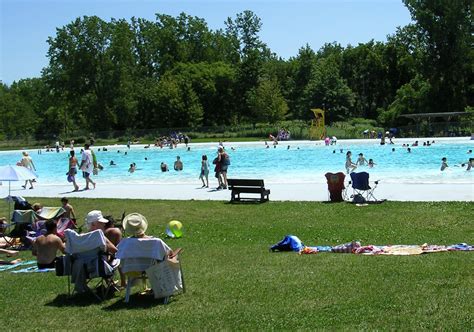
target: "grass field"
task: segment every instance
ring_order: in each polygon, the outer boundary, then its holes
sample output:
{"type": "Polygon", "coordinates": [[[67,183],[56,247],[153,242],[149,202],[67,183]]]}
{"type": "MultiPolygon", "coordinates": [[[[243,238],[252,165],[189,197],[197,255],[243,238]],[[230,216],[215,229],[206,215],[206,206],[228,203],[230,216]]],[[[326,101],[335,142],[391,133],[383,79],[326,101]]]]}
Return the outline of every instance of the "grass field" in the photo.
{"type": "MultiPolygon", "coordinates": [[[[367,244],[452,244],[462,242],[474,242],[474,203],[414,203],[392,202],[364,207],[344,203],[334,204],[303,202],[274,202],[258,205],[251,204],[235,205],[212,201],[174,201],[87,199],[74,199],[72,203],[81,217],[94,208],[119,216],[124,212],[142,212],[150,223],[148,234],[162,236],[167,222],[175,218],[185,224],[184,238],[166,241],[172,248],[183,247],[182,260],[187,292],[173,298],[169,305],[163,305],[149,298],[134,296],[129,304],[123,303],[124,292],[100,304],[92,297],[66,298],[66,279],[50,273],[17,275],[0,271],[0,302],[3,330],[124,330],[128,329],[149,330],[290,330],[339,329],[378,330],[449,330],[466,331],[474,329],[473,307],[474,303],[474,252],[454,252],[412,256],[363,256],[325,253],[299,256],[295,253],[269,253],[268,248],[288,234],[297,235],[306,245],[335,245],[355,239],[367,244]]],[[[30,203],[38,200],[46,206],[58,206],[59,199],[31,199],[30,203]]],[[[4,203],[0,208],[0,216],[8,212],[4,203]]],[[[22,258],[31,258],[30,252],[21,252],[22,258]]]]}

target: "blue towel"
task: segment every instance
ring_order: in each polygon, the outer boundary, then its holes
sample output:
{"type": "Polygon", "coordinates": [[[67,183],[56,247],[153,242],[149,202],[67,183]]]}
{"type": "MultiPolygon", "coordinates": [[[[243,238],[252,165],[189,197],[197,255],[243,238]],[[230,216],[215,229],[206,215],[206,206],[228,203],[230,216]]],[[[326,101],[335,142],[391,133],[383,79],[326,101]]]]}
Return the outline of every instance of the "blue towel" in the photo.
{"type": "Polygon", "coordinates": [[[320,252],[330,252],[332,251],[332,247],[330,246],[316,246],[316,247],[319,253],[320,252]]]}
{"type": "Polygon", "coordinates": [[[448,251],[474,251],[474,246],[470,245],[469,245],[466,243],[460,243],[458,244],[452,245],[447,247],[448,251]]]}
{"type": "Polygon", "coordinates": [[[33,261],[22,261],[16,264],[10,265],[0,265],[0,272],[9,270],[14,269],[21,266],[31,265],[36,264],[36,261],[32,260],[33,261]]]}
{"type": "Polygon", "coordinates": [[[38,269],[38,267],[36,266],[33,266],[25,268],[19,270],[11,271],[13,273],[38,273],[55,271],[55,269],[54,268],[38,269]]]}

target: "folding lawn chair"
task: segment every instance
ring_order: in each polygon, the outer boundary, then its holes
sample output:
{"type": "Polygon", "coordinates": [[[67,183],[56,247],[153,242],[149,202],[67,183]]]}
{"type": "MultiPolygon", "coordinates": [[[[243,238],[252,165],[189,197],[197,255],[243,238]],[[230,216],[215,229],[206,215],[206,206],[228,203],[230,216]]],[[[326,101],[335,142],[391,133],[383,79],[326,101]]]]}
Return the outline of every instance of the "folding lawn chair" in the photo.
{"type": "MultiPolygon", "coordinates": [[[[168,257],[172,249],[159,238],[124,238],[118,245],[118,249],[117,256],[120,260],[120,265],[121,271],[127,276],[127,284],[125,298],[125,303],[129,303],[132,288],[137,281],[141,280],[144,291],[151,289],[147,285],[149,278],[146,271],[155,264],[163,264],[168,257]]],[[[179,276],[180,288],[185,292],[183,276],[181,266],[181,262],[179,257],[180,249],[173,252],[179,266],[179,276]]],[[[170,295],[163,297],[165,304],[169,302],[170,295]]],[[[153,289],[156,298],[158,298],[155,289],[153,289]]]]}
{"type": "Polygon", "coordinates": [[[11,225],[10,225],[12,229],[8,235],[12,238],[20,238],[15,242],[23,242],[24,246],[29,246],[30,242],[34,240],[36,237],[45,233],[45,222],[49,220],[58,220],[66,211],[61,207],[44,207],[38,212],[30,209],[28,210],[14,210],[12,214],[11,225]]]}
{"type": "Polygon", "coordinates": [[[119,260],[109,261],[106,252],[106,239],[104,234],[101,230],[97,230],[83,234],[79,234],[73,230],[67,229],[64,233],[66,240],[66,247],[65,251],[71,263],[66,265],[71,269],[65,273],[68,277],[68,291],[69,297],[75,293],[91,292],[99,301],[105,300],[111,291],[118,291],[114,281],[114,275],[120,262],[119,260]],[[72,294],[70,286],[73,282],[74,288],[72,294]],[[94,279],[100,279],[95,283],[94,285],[94,279]]]}
{"type": "Polygon", "coordinates": [[[2,219],[1,221],[0,219],[0,246],[1,248],[14,249],[20,249],[17,247],[22,245],[18,238],[11,237],[8,230],[11,225],[11,224],[6,223],[6,219],[2,219]]]}
{"type": "Polygon", "coordinates": [[[374,181],[374,187],[369,186],[369,173],[365,172],[353,172],[350,173],[351,179],[350,183],[353,189],[353,193],[352,197],[354,201],[360,200],[362,202],[378,202],[377,198],[375,197],[373,193],[377,186],[380,181],[374,181]],[[357,197],[363,197],[362,198],[357,197]]]}
{"type": "Polygon", "coordinates": [[[328,187],[328,192],[329,198],[331,202],[340,202],[344,201],[344,197],[346,196],[346,192],[344,184],[345,176],[345,174],[341,172],[335,173],[331,173],[329,172],[324,175],[326,176],[328,187]]]}
{"type": "Polygon", "coordinates": [[[66,229],[70,229],[73,230],[77,229],[77,227],[73,220],[72,220],[68,218],[60,218],[57,222],[57,234],[60,238],[64,239],[64,233],[66,229]]]}

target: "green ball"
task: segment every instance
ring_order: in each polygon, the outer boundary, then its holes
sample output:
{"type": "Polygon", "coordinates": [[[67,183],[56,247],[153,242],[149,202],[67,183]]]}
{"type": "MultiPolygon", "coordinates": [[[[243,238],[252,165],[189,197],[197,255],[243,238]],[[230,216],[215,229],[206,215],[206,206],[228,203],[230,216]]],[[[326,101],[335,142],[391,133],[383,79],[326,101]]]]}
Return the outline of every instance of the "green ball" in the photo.
{"type": "Polygon", "coordinates": [[[174,238],[178,238],[182,237],[183,233],[182,230],[183,226],[181,222],[176,220],[173,220],[169,222],[166,229],[166,233],[169,237],[174,238]]]}

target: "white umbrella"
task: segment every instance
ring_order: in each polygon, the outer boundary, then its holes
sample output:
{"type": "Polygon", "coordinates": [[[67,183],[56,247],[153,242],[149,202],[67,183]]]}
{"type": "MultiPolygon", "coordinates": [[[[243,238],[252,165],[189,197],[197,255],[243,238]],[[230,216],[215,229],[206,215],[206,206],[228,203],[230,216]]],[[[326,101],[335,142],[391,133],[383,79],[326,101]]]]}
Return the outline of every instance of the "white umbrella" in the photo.
{"type": "MultiPolygon", "coordinates": [[[[5,166],[0,166],[0,181],[9,181],[9,194],[8,198],[10,198],[11,188],[11,181],[23,181],[30,180],[38,178],[37,177],[36,173],[25,167],[21,166],[14,166],[9,165],[5,166]]],[[[10,202],[9,204],[9,216],[10,214],[10,202]]]]}

